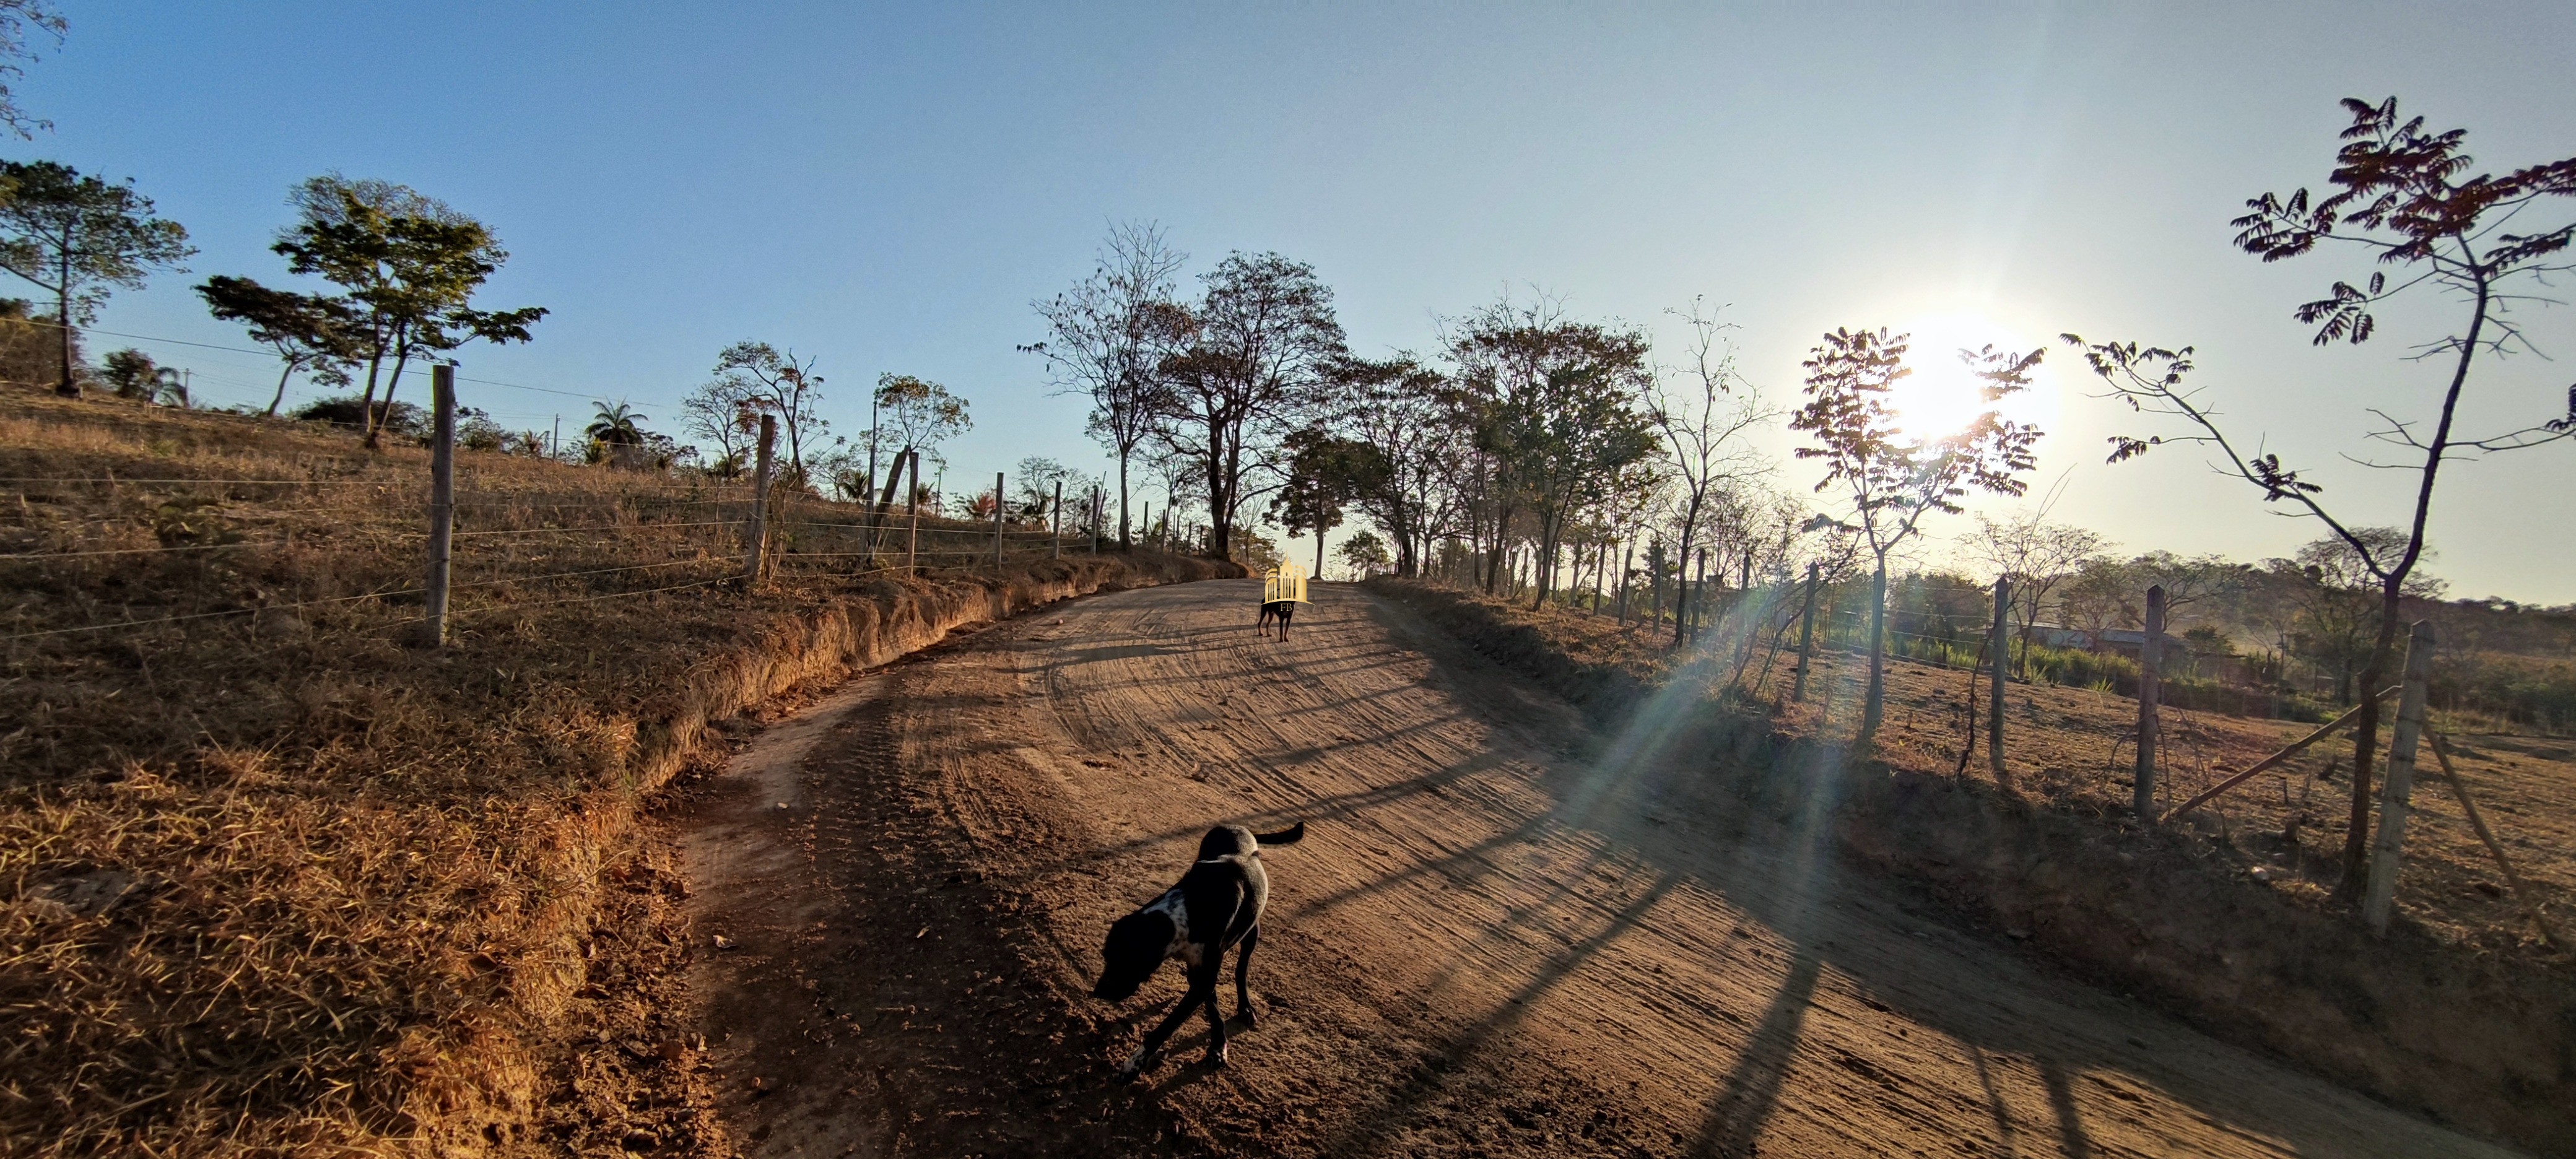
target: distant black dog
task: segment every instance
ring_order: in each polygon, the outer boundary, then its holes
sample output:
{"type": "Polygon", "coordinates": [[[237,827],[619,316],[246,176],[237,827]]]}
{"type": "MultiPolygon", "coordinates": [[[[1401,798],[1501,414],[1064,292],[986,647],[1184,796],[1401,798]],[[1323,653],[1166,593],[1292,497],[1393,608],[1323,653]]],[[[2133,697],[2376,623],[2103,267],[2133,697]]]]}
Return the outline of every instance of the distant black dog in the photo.
{"type": "Polygon", "coordinates": [[[1274,620],[1278,623],[1279,639],[1285,641],[1296,602],[1283,600],[1262,603],[1256,626],[1257,631],[1266,631],[1267,626],[1274,620]]]}
{"type": "Polygon", "coordinates": [[[1238,1011],[1248,1029],[1257,1022],[1248,991],[1248,962],[1259,941],[1259,922],[1266,904],[1267,879],[1259,854],[1260,846],[1293,844],[1304,837],[1303,822],[1282,831],[1257,835],[1241,825],[1213,827],[1202,839],[1196,862],[1177,884],[1152,902],[1112,924],[1103,948],[1104,968],[1093,996],[1116,1003],[1132,996],[1166,959],[1178,958],[1186,964],[1188,988],[1178,1007],[1148,1034],[1137,1052],[1120,1069],[1131,1078],[1152,1060],[1181,1023],[1204,1003],[1212,1032],[1206,1062],[1217,1067],[1226,1063],[1226,1030],[1216,991],[1226,949],[1239,946],[1235,975],[1238,1011]]]}

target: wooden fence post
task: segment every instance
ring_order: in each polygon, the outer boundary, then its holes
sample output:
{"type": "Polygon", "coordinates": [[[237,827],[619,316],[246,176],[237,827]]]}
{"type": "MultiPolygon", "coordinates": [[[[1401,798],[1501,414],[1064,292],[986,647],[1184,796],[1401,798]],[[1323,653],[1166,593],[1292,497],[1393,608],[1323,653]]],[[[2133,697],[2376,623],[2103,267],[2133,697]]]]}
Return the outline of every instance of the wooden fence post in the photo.
{"type": "Polygon", "coordinates": [[[1988,730],[1990,770],[2000,788],[2008,783],[2004,746],[2006,674],[2010,656],[2007,628],[2009,604],[2009,579],[2000,575],[1995,585],[1993,621],[1990,627],[1992,664],[1988,730]]]}
{"type": "Polygon", "coordinates": [[[1059,478],[1054,481],[1053,494],[1050,510],[1052,518],[1051,558],[1061,558],[1061,548],[1062,480],[1059,478]]]}
{"type": "Polygon", "coordinates": [[[2364,904],[2364,920],[2374,933],[2384,934],[2389,922],[2407,822],[2411,814],[2410,793],[2416,755],[2426,715],[2429,671],[2435,644],[2435,631],[2428,620],[2412,624],[2400,701],[2380,787],[2380,815],[2368,876],[2364,904]]]}
{"type": "Polygon", "coordinates": [[[2427,736],[2445,776],[2461,805],[2466,818],[2495,861],[2516,899],[2539,930],[2545,943],[2553,948],[2564,948],[2556,932],[2546,918],[2541,905],[2530,893],[2483,819],[2463,780],[2453,766],[2442,734],[2428,731],[2427,736]]]}
{"type": "Polygon", "coordinates": [[[1003,472],[996,472],[995,497],[996,501],[994,519],[994,553],[993,560],[998,573],[1003,566],[1004,533],[1005,483],[1005,476],[1003,472]]]}
{"type": "Polygon", "coordinates": [[[917,553],[920,516],[918,469],[920,452],[914,449],[909,455],[906,497],[909,517],[909,526],[906,557],[907,576],[918,576],[917,553]]]}
{"type": "Polygon", "coordinates": [[[1807,568],[1803,609],[1801,615],[1801,637],[1791,700],[1797,702],[1802,700],[1808,676],[1814,641],[1814,614],[1819,581],[1819,564],[1810,561],[1807,568]]]}
{"type": "Polygon", "coordinates": [[[456,409],[453,365],[443,363],[432,366],[434,418],[431,464],[430,522],[423,642],[434,649],[446,644],[446,620],[450,595],[450,571],[454,501],[453,479],[456,409]]]}
{"type": "Polygon", "coordinates": [[[2154,801],[2156,756],[2158,748],[2161,644],[2166,617],[2166,593],[2160,584],[2147,590],[2147,605],[2140,660],[2133,802],[2136,815],[2141,824],[2151,824],[2157,819],[2154,801]]]}
{"type": "Polygon", "coordinates": [[[1092,489],[1090,506],[1091,540],[1091,553],[1095,555],[1099,554],[1101,541],[1100,528],[1101,519],[1100,514],[1102,507],[1100,486],[1095,485],[1092,489]]]}
{"type": "Polygon", "coordinates": [[[768,499],[774,468],[774,448],[776,433],[776,420],[773,414],[763,413],[761,418],[756,455],[756,464],[744,580],[746,588],[758,585],[765,572],[768,507],[768,499]]]}

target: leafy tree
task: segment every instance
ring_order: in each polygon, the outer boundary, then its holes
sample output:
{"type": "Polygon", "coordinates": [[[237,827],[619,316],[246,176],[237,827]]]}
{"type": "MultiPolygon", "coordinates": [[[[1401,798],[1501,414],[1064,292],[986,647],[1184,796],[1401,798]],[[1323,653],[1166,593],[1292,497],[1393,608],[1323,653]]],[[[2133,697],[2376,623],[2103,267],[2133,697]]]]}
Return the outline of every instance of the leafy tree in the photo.
{"type": "Polygon", "coordinates": [[[302,407],[291,416],[299,420],[328,422],[335,426],[359,430],[369,426],[403,437],[419,437],[426,433],[429,421],[420,408],[410,403],[383,401],[369,402],[356,395],[342,395],[318,399],[302,407]]]}
{"type": "MultiPolygon", "coordinates": [[[[303,182],[289,197],[301,216],[271,247],[288,261],[291,273],[318,275],[343,288],[357,323],[346,332],[369,366],[362,398],[370,415],[383,414],[372,406],[387,361],[392,374],[381,380],[385,399],[392,400],[409,361],[416,355],[448,352],[476,339],[499,343],[530,341],[529,327],[549,313],[542,306],[489,312],[472,307],[472,296],[507,259],[507,253],[485,225],[407,187],[379,181],[353,181],[332,173],[303,182]]],[[[363,442],[371,448],[380,445],[381,425],[370,424],[363,442]]]]}
{"type": "Polygon", "coordinates": [[[1345,352],[1344,333],[1333,312],[1332,295],[1308,266],[1273,253],[1250,256],[1237,252],[1202,277],[1202,301],[1174,331],[1188,338],[1185,348],[1161,362],[1165,412],[1156,434],[1170,449],[1191,458],[1204,485],[1215,547],[1223,559],[1246,541],[1236,533],[1242,504],[1271,488],[1261,481],[1280,477],[1272,456],[1277,440],[1325,400],[1329,370],[1345,352]]]}
{"type": "MultiPolygon", "coordinates": [[[[1889,553],[1919,532],[1926,515],[1962,511],[1957,501],[1972,488],[2005,495],[2021,495],[2027,485],[2015,476],[2032,466],[2031,446],[2042,433],[1988,409],[1959,432],[1931,440],[1908,439],[1885,400],[1892,386],[1910,373],[1903,363],[1908,347],[1906,335],[1838,329],[1828,334],[1805,363],[1807,403],[1791,418],[1791,428],[1810,433],[1819,446],[1797,448],[1797,457],[1823,460],[1827,469],[1816,490],[1842,485],[1859,535],[1873,556],[1869,666],[1859,744],[1872,741],[1883,713],[1886,592],[1889,553]]],[[[2028,372],[2040,362],[2043,350],[2021,355],[1987,349],[1959,352],[1963,362],[1983,381],[1982,397],[1989,405],[2028,386],[2028,372]]]]}
{"type": "Polygon", "coordinates": [[[181,224],[153,216],[153,203],[127,184],[115,184],[51,161],[0,162],[0,248],[0,266],[53,296],[62,359],[56,393],[77,398],[75,329],[91,322],[113,288],[141,289],[154,269],[181,270],[180,263],[195,253],[181,224]]]}
{"type": "Polygon", "coordinates": [[[919,450],[929,460],[938,461],[937,445],[973,429],[968,403],[940,384],[912,376],[888,373],[880,376],[874,396],[881,436],[898,450],[885,480],[880,510],[892,506],[905,454],[919,450]]]}
{"type": "Polygon", "coordinates": [[[745,340],[721,351],[713,372],[717,380],[728,384],[722,389],[747,399],[756,412],[773,414],[789,445],[780,476],[793,489],[807,485],[807,465],[804,447],[808,434],[819,440],[829,424],[816,413],[824,378],[814,372],[815,358],[799,359],[791,350],[782,351],[766,342],[745,340]]]}
{"type": "MultiPolygon", "coordinates": [[[[1520,306],[1506,297],[1471,316],[1450,339],[1449,352],[1458,369],[1455,379],[1480,458],[1471,484],[1484,498],[1479,531],[1489,530],[1484,581],[1489,593],[1497,584],[1506,547],[1516,539],[1516,515],[1536,514],[1535,536],[1542,556],[1552,558],[1566,520],[1600,494],[1619,469],[1653,451],[1650,420],[1635,408],[1650,377],[1647,367],[1648,342],[1641,333],[1568,320],[1550,298],[1520,306]]],[[[1543,600],[1553,568],[1542,568],[1538,594],[1543,600]]]]}
{"type": "Polygon", "coordinates": [[[1364,490],[1375,489],[1389,469],[1386,458],[1368,443],[1337,437],[1319,424],[1293,431],[1285,441],[1285,480],[1272,496],[1268,515],[1292,535],[1312,533],[1316,540],[1316,562],[1313,574],[1320,577],[1325,562],[1325,534],[1343,522],[1346,507],[1364,490]]]}
{"type": "Polygon", "coordinates": [[[215,318],[244,323],[252,339],[275,349],[283,366],[275,394],[264,414],[276,416],[291,377],[299,370],[312,370],[317,381],[344,388],[351,381],[346,367],[361,355],[358,314],[342,299],[268,288],[251,279],[217,275],[196,288],[215,318]]]}
{"type": "MultiPolygon", "coordinates": [[[[2303,582],[2295,590],[2298,610],[2290,640],[2295,651],[2321,671],[2333,673],[2338,704],[2352,704],[2357,693],[2355,682],[2365,671],[2384,611],[2377,598],[2379,579],[2362,553],[2340,536],[2326,536],[2302,546],[2291,560],[2303,582]]],[[[2401,550],[2407,532],[2391,527],[2352,528],[2353,535],[2385,555],[2401,550]]],[[[2445,585],[2438,579],[2418,570],[2410,574],[2405,596],[2421,599],[2438,599],[2445,585]]],[[[2428,562],[2435,554],[2428,548],[2422,558],[2428,562]]]]}
{"type": "MultiPolygon", "coordinates": [[[[1678,541],[1681,556],[1688,559],[1697,545],[1706,508],[1724,483],[1768,471],[1767,462],[1744,441],[1747,435],[1776,416],[1736,370],[1734,352],[1725,335],[1732,329],[1696,298],[1687,312],[1671,311],[1688,325],[1690,364],[1677,374],[1668,373],[1656,384],[1651,415],[1668,445],[1680,489],[1678,541]]],[[[1676,616],[1674,645],[1680,645],[1688,612],[1686,588],[1676,616]]]]}
{"type": "Polygon", "coordinates": [[[1463,513],[1455,478],[1467,466],[1468,452],[1458,394],[1445,376],[1404,353],[1382,362],[1346,357],[1330,371],[1338,406],[1332,424],[1375,461],[1354,465],[1352,501],[1393,540],[1394,570],[1401,576],[1419,575],[1436,542],[1454,533],[1463,513]]]}
{"type": "Polygon", "coordinates": [[[1119,544],[1130,545],[1128,472],[1131,459],[1167,408],[1159,365],[1179,337],[1187,315],[1173,301],[1178,291],[1174,280],[1187,256],[1169,245],[1159,225],[1149,222],[1115,225],[1105,241],[1093,272],[1068,292],[1032,305],[1047,325],[1048,338],[1021,349],[1044,357],[1057,390],[1085,394],[1094,402],[1086,433],[1112,452],[1118,463],[1119,544]]]}
{"type": "Polygon", "coordinates": [[[2247,455],[2226,435],[2198,389],[2184,386],[2193,351],[2066,339],[2084,350],[2092,367],[2133,409],[2185,422],[2180,436],[2113,437],[2113,463],[2167,442],[2198,443],[2218,453],[2221,468],[2257,489],[2266,503],[2288,503],[2319,521],[2349,548],[2377,586],[2381,608],[2369,661],[2358,679],[2365,691],[2354,731],[2354,788],[2339,893],[2356,898],[2367,881],[2372,768],[2382,705],[2374,694],[2393,668],[2402,597],[2421,558],[2439,470],[2447,459],[2526,449],[2576,435],[2576,388],[2570,388],[2564,417],[2542,416],[2517,429],[2470,436],[2454,428],[2461,402],[2478,359],[2531,350],[2510,308],[2533,297],[2525,288],[2571,268],[2563,256],[2576,238],[2576,220],[2539,218],[2576,194],[2576,156],[2527,167],[2500,177],[2473,171],[2463,129],[2427,133],[2423,118],[2401,119],[2393,96],[2377,105],[2349,97],[2341,103],[2352,119],[2326,180],[2336,191],[2313,202],[2305,187],[2285,198],[2269,192],[2247,201],[2249,212],[2235,220],[2237,246],[2267,262],[2303,257],[2332,243],[2365,254],[2379,267],[2360,285],[2335,279],[2324,297],[2298,305],[2293,316],[2315,329],[2314,344],[2367,342],[2376,332],[2376,307],[2417,290],[2445,296],[2462,309],[2456,329],[2411,354],[2450,363],[2429,421],[2374,412],[2386,425],[2368,435],[2413,461],[2365,464],[2412,472],[2415,491],[2402,542],[2377,544],[2321,500],[2322,487],[2272,453],[2247,455]]]}
{"type": "Polygon", "coordinates": [[[99,378],[110,386],[116,397],[133,400],[152,400],[160,397],[167,388],[180,382],[180,375],[176,369],[159,366],[151,356],[133,347],[109,352],[102,360],[99,378]]]}
{"type": "Polygon", "coordinates": [[[26,114],[15,99],[14,84],[25,75],[21,61],[32,62],[38,58],[30,46],[32,34],[50,34],[58,46],[62,42],[68,27],[66,20],[42,0],[0,0],[0,123],[22,139],[32,139],[34,129],[52,129],[52,122],[26,114]]]}
{"type": "Polygon", "coordinates": [[[1385,572],[1394,564],[1384,541],[1372,531],[1363,529],[1346,538],[1333,553],[1361,579],[1385,572]]]}

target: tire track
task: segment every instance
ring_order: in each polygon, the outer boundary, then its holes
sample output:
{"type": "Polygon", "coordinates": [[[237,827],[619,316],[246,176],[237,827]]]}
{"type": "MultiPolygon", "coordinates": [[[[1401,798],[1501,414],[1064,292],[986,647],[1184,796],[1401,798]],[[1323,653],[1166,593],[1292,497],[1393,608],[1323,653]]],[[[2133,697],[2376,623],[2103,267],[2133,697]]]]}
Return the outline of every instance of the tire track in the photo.
{"type": "Polygon", "coordinates": [[[1950,928],[1834,862],[1817,816],[1753,817],[1706,790],[1686,727],[1598,737],[1577,716],[1354,589],[1323,584],[1286,644],[1254,637],[1250,580],[1129,591],[1075,602],[893,670],[869,705],[884,739],[825,746],[807,766],[807,793],[819,812],[866,820],[801,871],[834,884],[831,939],[791,949],[842,1005],[892,1004],[934,1032],[865,1030],[849,1051],[858,1102],[748,1101],[742,1119],[811,1154],[825,1142],[952,1154],[1602,1155],[2506,1155],[2212,1039],[2127,1000],[2082,986],[1983,936],[1950,928]],[[1086,997],[1101,929],[1177,874],[1207,824],[1311,822],[1308,842],[1270,854],[1275,896],[1253,979],[1262,1017],[1221,1072],[1197,1065],[1201,1031],[1186,1031],[1142,1084],[1116,1083],[1108,1069],[1181,987],[1168,971],[1122,1011],[1086,997]],[[865,1112],[878,1134],[835,1136],[805,1120],[865,1112]]]}

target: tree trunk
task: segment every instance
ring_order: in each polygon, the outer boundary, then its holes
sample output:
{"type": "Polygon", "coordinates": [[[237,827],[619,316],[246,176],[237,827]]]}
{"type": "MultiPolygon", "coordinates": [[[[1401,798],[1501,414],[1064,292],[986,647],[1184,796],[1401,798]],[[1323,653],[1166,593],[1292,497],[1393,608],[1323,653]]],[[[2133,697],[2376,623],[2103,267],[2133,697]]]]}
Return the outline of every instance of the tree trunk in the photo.
{"type": "Polygon", "coordinates": [[[75,336],[69,312],[69,288],[68,257],[63,260],[60,272],[63,278],[57,302],[57,315],[60,362],[56,393],[61,397],[77,399],[80,394],[75,374],[75,336]]]}
{"type": "Polygon", "coordinates": [[[1856,743],[1864,748],[1872,741],[1883,716],[1884,680],[1884,657],[1887,571],[1885,558],[1882,553],[1877,559],[1872,582],[1872,602],[1867,677],[1863,717],[1856,743]]]}
{"type": "Polygon", "coordinates": [[[1128,467],[1132,446],[1120,449],[1118,467],[1121,516],[1119,540],[1122,551],[1129,550],[1131,546],[1129,518],[1129,494],[1128,467]]]}
{"type": "Polygon", "coordinates": [[[2486,313],[2492,302],[2486,269],[2472,264],[2477,276],[2472,320],[2458,348],[2457,360],[2436,427],[2428,445],[2407,548],[2398,565],[2388,571],[2383,581],[2379,631],[2370,662],[2362,674],[2358,696],[2364,698],[2354,728],[2354,778],[2342,877],[2337,892],[2345,901],[2359,901],[2367,887],[2370,849],[2366,830],[2370,814],[2370,788],[2382,689],[2394,654],[2405,581],[2420,558],[2438,471],[2445,456],[2459,398],[2480,341],[2486,313]]]}
{"type": "Polygon", "coordinates": [[[282,373],[274,396],[265,413],[265,417],[274,418],[282,405],[283,394],[296,367],[295,363],[289,362],[282,373]]]}

